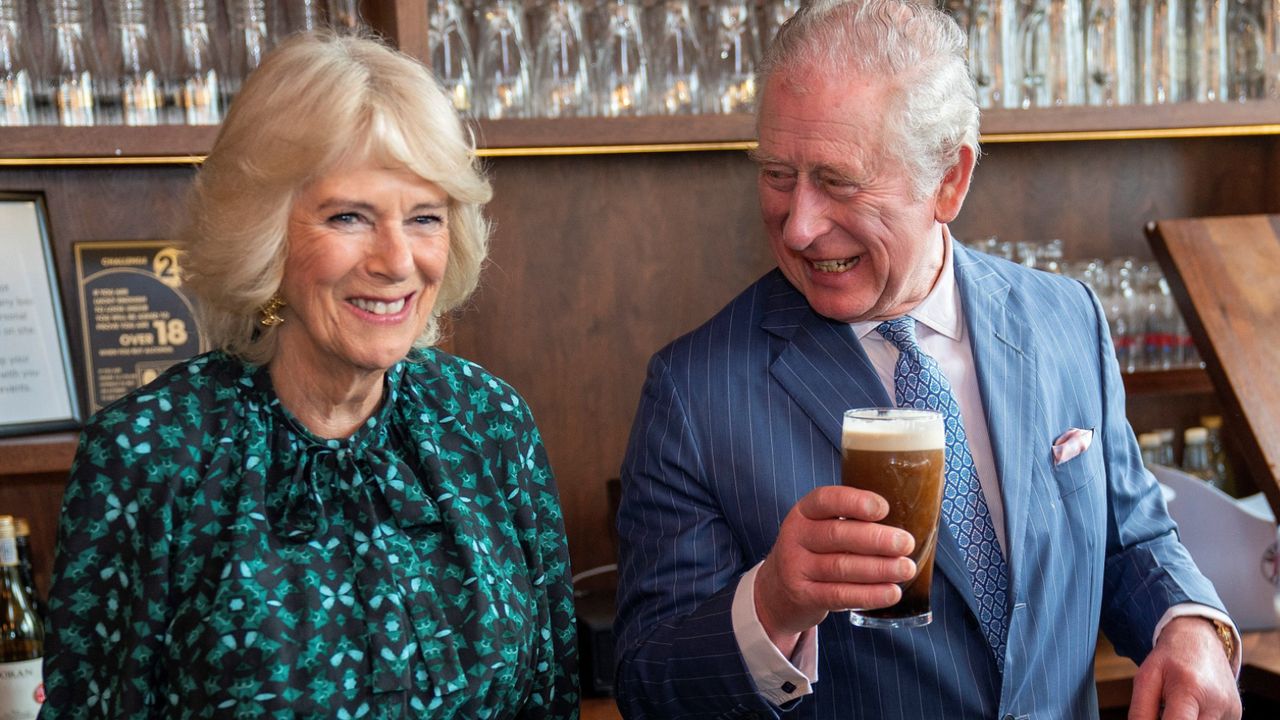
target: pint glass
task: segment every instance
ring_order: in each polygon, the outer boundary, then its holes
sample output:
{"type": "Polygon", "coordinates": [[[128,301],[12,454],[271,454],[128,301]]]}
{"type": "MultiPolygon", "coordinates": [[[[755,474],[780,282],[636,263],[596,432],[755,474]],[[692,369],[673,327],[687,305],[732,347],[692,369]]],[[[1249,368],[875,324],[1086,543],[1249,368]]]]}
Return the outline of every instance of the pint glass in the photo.
{"type": "Polygon", "coordinates": [[[849,410],[844,413],[842,438],[843,454],[842,484],[875,492],[886,499],[890,509],[883,523],[909,531],[915,539],[915,547],[910,556],[917,566],[917,576],[901,584],[902,598],[896,605],[880,609],[851,610],[851,623],[862,627],[891,628],[923,626],[931,622],[930,591],[944,481],[945,432],[943,415],[935,411],[904,408],[870,408],[849,410]]]}

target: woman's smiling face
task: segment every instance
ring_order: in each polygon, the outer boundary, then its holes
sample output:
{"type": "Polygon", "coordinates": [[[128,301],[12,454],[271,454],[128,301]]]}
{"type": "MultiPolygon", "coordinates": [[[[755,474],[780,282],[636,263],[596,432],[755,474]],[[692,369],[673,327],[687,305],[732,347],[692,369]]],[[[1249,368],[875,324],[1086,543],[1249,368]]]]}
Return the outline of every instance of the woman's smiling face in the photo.
{"type": "Polygon", "coordinates": [[[309,183],[295,200],[289,217],[288,246],[281,291],[287,305],[280,331],[277,359],[296,358],[311,366],[360,372],[384,371],[403,358],[427,326],[449,257],[448,196],[440,187],[405,169],[389,169],[369,159],[342,165],[309,183]]]}

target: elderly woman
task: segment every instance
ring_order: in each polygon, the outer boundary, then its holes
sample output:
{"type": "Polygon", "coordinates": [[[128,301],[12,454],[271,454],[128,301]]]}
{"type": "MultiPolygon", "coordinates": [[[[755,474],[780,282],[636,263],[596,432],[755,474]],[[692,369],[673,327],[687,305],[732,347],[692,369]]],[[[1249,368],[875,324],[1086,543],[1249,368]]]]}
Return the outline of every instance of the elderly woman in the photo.
{"type": "Polygon", "coordinates": [[[51,595],[44,717],[567,718],[577,715],[575,632],[566,544],[552,474],[529,409],[510,387],[477,365],[432,348],[439,315],[461,304],[476,285],[489,233],[480,208],[491,196],[462,125],[431,75],[419,64],[371,40],[325,35],[293,38],[271,54],[246,83],[195,183],[184,241],[187,285],[197,297],[214,351],[185,362],[94,416],[85,429],[65,498],[51,595]]]}

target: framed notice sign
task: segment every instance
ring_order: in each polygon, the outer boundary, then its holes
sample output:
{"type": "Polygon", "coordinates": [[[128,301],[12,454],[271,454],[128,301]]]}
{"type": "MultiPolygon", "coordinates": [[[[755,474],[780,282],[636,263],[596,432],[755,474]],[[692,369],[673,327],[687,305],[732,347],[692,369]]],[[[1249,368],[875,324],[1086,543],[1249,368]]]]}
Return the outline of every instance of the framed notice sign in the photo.
{"type": "Polygon", "coordinates": [[[182,289],[178,250],[165,240],[82,242],[74,244],[77,284],[85,350],[85,379],[89,407],[94,412],[132,390],[146,384],[170,366],[207,350],[196,323],[193,303],[182,289]]]}
{"type": "Polygon", "coordinates": [[[0,192],[0,251],[5,259],[0,264],[0,436],[74,427],[80,420],[72,382],[71,364],[43,198],[38,194],[0,192]]]}

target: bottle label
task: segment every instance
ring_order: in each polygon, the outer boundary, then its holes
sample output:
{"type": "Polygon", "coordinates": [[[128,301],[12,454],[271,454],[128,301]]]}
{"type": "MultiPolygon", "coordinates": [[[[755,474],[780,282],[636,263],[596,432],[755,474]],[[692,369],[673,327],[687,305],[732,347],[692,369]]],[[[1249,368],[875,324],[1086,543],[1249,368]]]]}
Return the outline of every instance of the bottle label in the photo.
{"type": "Polygon", "coordinates": [[[16,544],[13,538],[0,538],[0,566],[7,566],[18,565],[18,560],[16,550],[16,544]]]}
{"type": "Polygon", "coordinates": [[[38,659],[0,664],[0,720],[35,720],[45,698],[42,680],[42,659],[38,659]]]}

